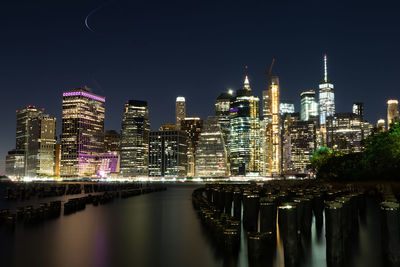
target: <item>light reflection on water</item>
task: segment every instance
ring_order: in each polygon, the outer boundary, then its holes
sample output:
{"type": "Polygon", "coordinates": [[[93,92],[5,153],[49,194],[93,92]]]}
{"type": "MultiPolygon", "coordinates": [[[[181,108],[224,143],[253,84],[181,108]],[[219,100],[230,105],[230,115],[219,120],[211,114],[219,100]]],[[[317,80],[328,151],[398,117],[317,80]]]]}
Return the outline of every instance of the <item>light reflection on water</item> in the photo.
{"type": "MultiPolygon", "coordinates": [[[[1,266],[39,266],[43,267],[68,266],[197,266],[249,266],[246,235],[245,230],[240,231],[242,238],[239,253],[235,255],[222,255],[216,248],[203,228],[191,202],[191,192],[200,185],[181,184],[177,185],[168,185],[168,190],[130,198],[97,207],[88,204],[85,210],[31,227],[17,226],[15,232],[0,231],[0,246],[1,266]]],[[[370,203],[366,220],[360,224],[358,247],[354,245],[349,266],[380,266],[380,225],[375,219],[379,214],[377,208],[370,203]]],[[[324,227],[317,232],[315,218],[313,216],[311,238],[311,244],[304,248],[306,256],[301,266],[326,266],[325,257],[325,231],[324,227]]],[[[284,267],[284,255],[281,237],[277,231],[277,246],[271,266],[284,267]]],[[[0,201],[0,208],[8,204],[4,201],[0,201]]],[[[12,207],[18,206],[13,203],[12,207]]]]}

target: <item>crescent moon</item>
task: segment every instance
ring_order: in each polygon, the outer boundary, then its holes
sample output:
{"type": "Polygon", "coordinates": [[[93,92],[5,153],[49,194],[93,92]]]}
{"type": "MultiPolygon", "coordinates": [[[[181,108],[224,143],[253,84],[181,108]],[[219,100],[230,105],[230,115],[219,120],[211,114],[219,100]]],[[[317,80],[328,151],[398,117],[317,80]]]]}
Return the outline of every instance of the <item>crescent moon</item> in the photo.
{"type": "Polygon", "coordinates": [[[88,29],[93,32],[94,32],[93,29],[92,30],[88,24],[88,20],[90,13],[85,19],[85,25],[87,28],[88,29]]]}
{"type": "Polygon", "coordinates": [[[86,28],[90,30],[92,32],[96,32],[89,26],[88,21],[89,17],[95,13],[100,9],[111,3],[111,1],[107,1],[109,2],[106,2],[94,9],[90,12],[89,13],[86,17],[85,20],[85,24],[86,28]]]}

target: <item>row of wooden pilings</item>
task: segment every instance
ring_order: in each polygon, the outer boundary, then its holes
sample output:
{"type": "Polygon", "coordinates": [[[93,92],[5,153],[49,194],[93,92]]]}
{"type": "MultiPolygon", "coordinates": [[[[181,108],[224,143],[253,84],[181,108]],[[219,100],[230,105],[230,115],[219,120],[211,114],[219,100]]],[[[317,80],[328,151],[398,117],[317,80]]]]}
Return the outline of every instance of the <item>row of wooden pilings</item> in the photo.
{"type": "Polygon", "coordinates": [[[19,182],[3,182],[6,186],[3,198],[9,201],[29,200],[35,197],[42,198],[53,197],[57,197],[65,195],[73,195],[85,193],[86,194],[95,193],[116,191],[138,189],[142,188],[142,183],[97,183],[93,182],[83,183],[72,183],[64,182],[66,183],[42,182],[33,182],[29,183],[19,182]]]}
{"type": "MultiPolygon", "coordinates": [[[[247,245],[249,262],[256,262],[273,256],[279,243],[283,246],[285,266],[298,266],[306,255],[311,246],[311,228],[314,215],[317,235],[321,233],[325,214],[326,259],[328,266],[342,266],[346,261],[351,250],[352,242],[358,238],[359,218],[365,216],[366,210],[366,188],[352,185],[334,186],[327,184],[321,184],[302,182],[276,182],[261,185],[251,184],[209,184],[194,191],[192,197],[193,204],[206,228],[220,248],[227,252],[235,252],[239,251],[242,225],[247,237],[247,245]]],[[[400,214],[399,204],[394,195],[378,192],[376,199],[381,207],[382,245],[377,244],[378,248],[382,247],[385,264],[393,266],[400,266],[400,214]]]]}
{"type": "Polygon", "coordinates": [[[87,204],[92,204],[95,206],[106,204],[120,198],[123,199],[144,194],[166,190],[165,186],[156,185],[138,186],[132,183],[133,184],[127,184],[116,186],[99,186],[99,188],[105,188],[111,191],[107,191],[101,194],[97,194],[93,195],[89,194],[81,197],[71,198],[66,201],[62,204],[61,200],[52,201],[48,203],[40,203],[39,208],[34,208],[33,205],[28,205],[24,207],[17,207],[14,213],[11,209],[0,209],[0,227],[4,225],[6,229],[13,231],[15,229],[17,222],[22,222],[26,226],[41,223],[47,220],[57,218],[61,215],[62,211],[65,216],[85,209],[87,204]]]}

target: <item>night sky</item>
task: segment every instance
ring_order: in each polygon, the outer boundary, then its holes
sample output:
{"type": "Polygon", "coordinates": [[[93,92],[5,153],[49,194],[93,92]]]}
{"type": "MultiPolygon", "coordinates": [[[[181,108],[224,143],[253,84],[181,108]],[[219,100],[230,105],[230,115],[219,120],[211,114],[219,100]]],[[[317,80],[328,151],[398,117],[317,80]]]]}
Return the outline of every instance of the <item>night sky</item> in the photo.
{"type": "Polygon", "coordinates": [[[400,98],[399,72],[400,52],[400,6],[393,2],[343,1],[207,1],[128,1],[124,0],[104,1],[2,1],[0,8],[0,75],[2,127],[0,143],[0,173],[3,173],[5,154],[15,147],[16,110],[31,104],[45,108],[45,112],[57,117],[58,135],[60,134],[62,91],[86,85],[95,93],[106,97],[106,119],[105,128],[120,130],[124,102],[128,99],[148,100],[152,130],[164,123],[174,122],[174,103],[177,95],[186,96],[187,115],[205,117],[213,114],[215,97],[229,88],[237,89],[242,86],[246,64],[253,93],[259,96],[266,86],[265,69],[274,57],[276,61],[273,74],[280,76],[281,90],[281,99],[293,101],[299,112],[300,92],[304,90],[316,89],[323,76],[323,54],[328,53],[328,77],[335,84],[336,112],[349,112],[354,101],[364,101],[366,119],[374,124],[378,118],[386,118],[386,101],[390,98],[400,98]],[[90,14],[87,20],[90,29],[85,26],[85,18],[90,14]]]}

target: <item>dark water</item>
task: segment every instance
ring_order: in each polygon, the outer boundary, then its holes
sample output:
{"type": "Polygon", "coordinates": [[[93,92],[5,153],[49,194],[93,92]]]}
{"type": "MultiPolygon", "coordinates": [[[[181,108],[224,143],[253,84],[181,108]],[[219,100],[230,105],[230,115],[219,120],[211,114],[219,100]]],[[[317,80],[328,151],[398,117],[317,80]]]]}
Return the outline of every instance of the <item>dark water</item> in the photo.
{"type": "MultiPolygon", "coordinates": [[[[85,210],[29,227],[18,225],[14,232],[0,230],[0,266],[41,266],[45,267],[64,266],[215,266],[249,266],[247,255],[247,244],[243,234],[239,255],[223,256],[218,254],[214,246],[203,228],[191,203],[191,192],[202,185],[179,185],[168,185],[168,190],[129,198],[101,206],[87,205],[85,210]]],[[[367,210],[367,218],[361,222],[358,236],[355,240],[348,257],[349,266],[381,266],[380,237],[380,227],[379,220],[375,220],[379,214],[377,207],[371,202],[367,210]]],[[[311,245],[306,251],[306,257],[301,266],[326,266],[325,259],[325,245],[324,228],[319,238],[313,222],[311,245]]],[[[273,266],[284,266],[282,246],[278,243],[274,258],[271,262],[273,266]]],[[[6,204],[3,200],[0,204],[0,208],[4,208],[6,204]]]]}

